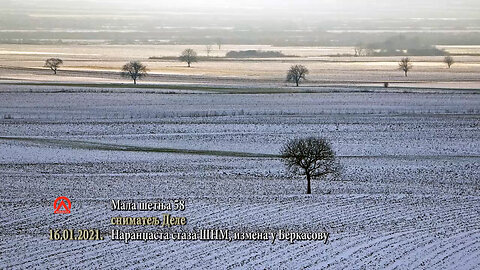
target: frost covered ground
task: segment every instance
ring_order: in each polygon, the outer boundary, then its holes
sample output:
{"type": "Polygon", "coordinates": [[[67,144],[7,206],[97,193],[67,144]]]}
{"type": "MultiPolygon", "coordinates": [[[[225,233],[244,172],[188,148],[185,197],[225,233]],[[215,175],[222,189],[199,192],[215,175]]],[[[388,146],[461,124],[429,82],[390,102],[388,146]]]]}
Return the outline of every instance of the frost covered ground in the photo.
{"type": "MultiPolygon", "coordinates": [[[[458,92],[452,91],[396,93],[344,92],[268,94],[168,93],[116,93],[84,92],[79,89],[57,93],[41,93],[44,87],[24,86],[36,90],[31,93],[20,91],[0,92],[0,268],[62,268],[63,264],[75,262],[75,268],[100,267],[140,269],[166,267],[181,268],[322,269],[479,269],[480,263],[480,96],[477,91],[458,92]],[[197,228],[215,228],[252,231],[266,230],[327,231],[331,233],[327,246],[320,242],[275,243],[265,242],[134,242],[127,244],[109,241],[91,242],[55,242],[48,240],[48,229],[53,228],[97,228],[105,232],[110,231],[109,219],[120,214],[110,210],[110,199],[157,200],[183,197],[187,202],[188,231],[197,228]],[[342,166],[341,178],[314,182],[312,196],[306,196],[304,179],[287,175],[281,161],[273,157],[241,157],[203,154],[197,155],[160,151],[165,148],[205,151],[216,150],[257,154],[277,154],[282,144],[291,138],[310,135],[326,137],[331,141],[342,166]],[[61,195],[68,196],[73,202],[72,215],[53,215],[53,199],[61,195]],[[97,143],[118,147],[130,146],[161,150],[157,151],[122,151],[102,149],[97,143]]],[[[124,216],[151,216],[159,213],[124,212],[124,216]]]]}
{"type": "Polygon", "coordinates": [[[414,67],[407,78],[397,67],[401,57],[359,57],[349,56],[355,49],[351,47],[277,47],[257,45],[224,45],[220,50],[214,49],[211,55],[219,58],[206,59],[205,45],[120,45],[52,45],[0,44],[0,80],[12,81],[59,82],[79,83],[83,82],[98,83],[118,82],[129,83],[127,79],[122,79],[119,73],[125,63],[134,59],[142,61],[149,69],[149,75],[140,83],[200,83],[207,84],[224,83],[245,85],[273,84],[277,86],[285,85],[285,73],[292,64],[303,63],[310,71],[306,85],[338,84],[342,85],[363,84],[382,86],[384,82],[389,82],[390,86],[401,87],[480,89],[480,82],[478,75],[480,68],[480,46],[440,46],[454,56],[455,63],[450,69],[444,64],[442,56],[417,56],[411,57],[414,67]],[[280,51],[288,55],[297,57],[236,59],[222,58],[230,51],[239,51],[242,50],[255,50],[280,51]],[[175,59],[186,48],[194,48],[202,58],[190,68],[175,59]],[[47,57],[61,57],[65,62],[54,77],[51,71],[43,66],[47,57]],[[153,56],[158,57],[174,57],[169,59],[148,59],[153,56]],[[347,56],[337,56],[342,54],[347,56]]]}

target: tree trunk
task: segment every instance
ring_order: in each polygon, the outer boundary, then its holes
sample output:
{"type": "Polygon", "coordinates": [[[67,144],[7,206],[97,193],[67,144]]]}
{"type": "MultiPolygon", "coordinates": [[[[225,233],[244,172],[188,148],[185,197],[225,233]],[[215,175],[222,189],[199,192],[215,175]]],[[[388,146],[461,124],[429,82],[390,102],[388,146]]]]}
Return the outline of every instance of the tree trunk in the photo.
{"type": "Polygon", "coordinates": [[[296,80],[296,85],[298,88],[299,84],[299,80],[296,80]]]}
{"type": "Polygon", "coordinates": [[[134,79],[134,85],[136,85],[136,79],[134,79]]]}
{"type": "Polygon", "coordinates": [[[55,75],[57,74],[57,70],[55,69],[53,70],[55,75]]]}
{"type": "Polygon", "coordinates": [[[311,182],[310,175],[308,174],[306,174],[307,180],[307,190],[306,194],[311,194],[311,182]]]}
{"type": "Polygon", "coordinates": [[[408,74],[407,73],[409,72],[405,71],[405,77],[408,77],[408,74]]]}

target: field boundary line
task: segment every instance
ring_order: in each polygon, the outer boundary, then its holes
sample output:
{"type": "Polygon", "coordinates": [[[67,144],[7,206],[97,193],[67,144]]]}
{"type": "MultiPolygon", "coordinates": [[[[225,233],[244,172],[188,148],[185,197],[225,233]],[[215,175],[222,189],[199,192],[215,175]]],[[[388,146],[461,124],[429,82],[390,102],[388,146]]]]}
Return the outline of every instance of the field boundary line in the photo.
{"type": "MultiPolygon", "coordinates": [[[[135,152],[167,153],[182,154],[231,157],[248,158],[261,158],[280,159],[282,155],[276,154],[255,153],[221,150],[210,150],[190,149],[159,147],[125,145],[97,142],[46,138],[26,137],[0,136],[0,140],[11,141],[17,141],[51,145],[79,149],[93,150],[112,151],[135,152]]],[[[389,159],[412,160],[426,160],[430,159],[435,160],[466,158],[480,159],[480,155],[372,155],[368,156],[356,155],[337,155],[338,158],[343,159],[389,159]]]]}

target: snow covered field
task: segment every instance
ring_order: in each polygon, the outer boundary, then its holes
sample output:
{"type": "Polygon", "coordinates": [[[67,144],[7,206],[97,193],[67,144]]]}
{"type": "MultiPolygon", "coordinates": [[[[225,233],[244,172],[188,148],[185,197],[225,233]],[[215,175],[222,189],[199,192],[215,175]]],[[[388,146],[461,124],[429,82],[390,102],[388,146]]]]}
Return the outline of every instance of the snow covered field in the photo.
{"type": "Polygon", "coordinates": [[[480,46],[447,46],[439,47],[454,55],[455,63],[449,70],[443,61],[443,56],[412,56],[413,69],[407,78],[398,68],[399,56],[379,57],[359,57],[347,56],[355,52],[353,47],[276,47],[257,45],[224,45],[221,50],[213,50],[211,59],[202,59],[191,68],[175,59],[185,48],[190,47],[197,51],[202,58],[206,56],[205,45],[74,45],[70,44],[60,45],[52,45],[0,44],[0,81],[55,82],[82,83],[131,83],[119,75],[122,66],[128,61],[139,60],[149,68],[149,75],[140,83],[193,83],[214,84],[223,83],[241,85],[249,84],[253,85],[266,84],[284,87],[286,72],[292,64],[301,64],[307,66],[310,71],[305,84],[313,86],[326,84],[383,86],[383,82],[389,82],[391,87],[409,87],[473,89],[480,89],[480,82],[478,75],[480,68],[480,46]],[[239,51],[248,50],[280,51],[293,57],[274,58],[228,59],[222,58],[230,51],[239,51]],[[59,57],[65,62],[60,68],[57,75],[53,76],[52,71],[44,67],[45,60],[50,57],[59,57]],[[171,57],[169,58],[150,59],[150,57],[171,57]],[[346,56],[334,56],[338,54],[348,54],[346,56]]]}
{"type": "MultiPolygon", "coordinates": [[[[27,92],[32,87],[40,93],[0,92],[0,268],[61,268],[65,262],[76,262],[75,267],[84,268],[88,266],[138,269],[168,267],[175,268],[320,269],[478,269],[480,265],[480,97],[478,91],[423,93],[380,93],[356,92],[247,95],[192,92],[188,94],[170,93],[87,93],[74,89],[69,93],[42,93],[42,87],[25,86],[27,92]],[[134,242],[127,244],[107,240],[97,242],[48,240],[49,228],[95,228],[107,233],[113,228],[109,219],[120,214],[111,210],[110,199],[158,200],[184,198],[188,205],[183,215],[190,219],[185,229],[216,228],[237,231],[328,231],[330,235],[328,243],[318,242],[274,243],[257,241],[217,242],[192,241],[134,242]],[[313,182],[313,195],[305,196],[305,179],[286,174],[282,162],[274,157],[246,157],[182,154],[178,152],[146,151],[119,151],[96,148],[99,142],[116,146],[230,151],[257,154],[277,154],[283,143],[292,138],[311,135],[327,137],[331,142],[342,164],[342,178],[313,182]],[[71,215],[53,215],[52,200],[61,195],[69,197],[73,204],[71,215]]],[[[119,212],[125,216],[154,216],[157,212],[119,212]]]]}

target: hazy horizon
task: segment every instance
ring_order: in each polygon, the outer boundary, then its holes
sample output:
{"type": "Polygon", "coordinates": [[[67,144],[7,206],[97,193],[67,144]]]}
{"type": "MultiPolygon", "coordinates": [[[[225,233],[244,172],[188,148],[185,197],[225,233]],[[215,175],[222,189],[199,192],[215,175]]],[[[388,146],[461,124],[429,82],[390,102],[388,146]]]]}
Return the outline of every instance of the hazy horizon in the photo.
{"type": "Polygon", "coordinates": [[[430,0],[420,1],[410,0],[402,1],[386,0],[382,1],[364,0],[289,0],[285,1],[261,0],[241,0],[225,1],[217,0],[205,1],[183,0],[174,1],[166,0],[136,0],[134,5],[129,0],[108,0],[104,1],[84,0],[30,0],[22,1],[0,0],[4,12],[29,12],[48,13],[53,16],[56,11],[70,12],[107,13],[146,13],[181,12],[186,14],[203,13],[209,13],[236,14],[244,12],[252,12],[252,14],[242,14],[247,15],[261,14],[266,16],[280,14],[289,14],[288,18],[294,18],[300,14],[321,15],[326,16],[326,19],[334,19],[339,17],[358,18],[384,18],[407,11],[404,18],[424,17],[429,18],[461,18],[480,19],[480,2],[473,0],[450,0],[438,1],[430,0]]]}
{"type": "Polygon", "coordinates": [[[471,33],[480,33],[480,2],[472,0],[418,1],[411,0],[401,1],[388,0],[384,1],[352,0],[297,0],[279,1],[267,0],[201,1],[185,0],[171,1],[137,0],[133,2],[125,0],[111,0],[101,1],[85,0],[81,1],[65,0],[30,0],[24,1],[0,0],[0,42],[8,43],[41,42],[59,40],[72,42],[85,41],[124,43],[200,43],[211,42],[221,36],[226,42],[250,44],[276,44],[351,45],[359,42],[384,41],[389,36],[401,33],[409,34],[411,38],[418,34],[431,34],[429,44],[456,44],[460,41],[470,44],[478,44],[480,40],[471,33]]]}

